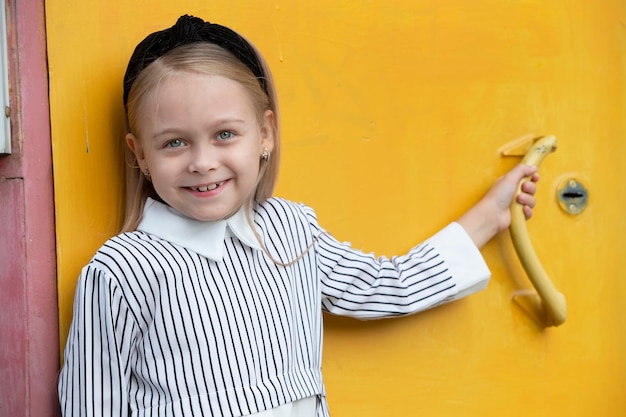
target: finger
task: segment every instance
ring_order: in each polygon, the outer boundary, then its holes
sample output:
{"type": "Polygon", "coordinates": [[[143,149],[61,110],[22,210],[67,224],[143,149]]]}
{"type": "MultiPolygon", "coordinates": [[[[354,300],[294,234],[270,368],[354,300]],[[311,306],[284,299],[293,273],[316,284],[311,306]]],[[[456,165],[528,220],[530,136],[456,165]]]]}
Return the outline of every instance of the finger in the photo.
{"type": "Polygon", "coordinates": [[[535,175],[537,171],[537,167],[529,165],[522,164],[518,164],[518,165],[508,172],[507,176],[514,182],[518,182],[524,178],[528,177],[530,178],[535,175]]]}
{"type": "Polygon", "coordinates": [[[518,196],[517,201],[520,204],[524,206],[528,206],[530,208],[534,208],[536,204],[536,200],[535,199],[532,195],[523,193],[518,196]]]}
{"type": "Polygon", "coordinates": [[[535,183],[529,181],[525,181],[527,182],[522,183],[521,188],[523,192],[532,195],[534,195],[536,192],[537,187],[536,187],[535,183]]]}
{"type": "Polygon", "coordinates": [[[519,164],[520,167],[522,167],[521,170],[523,172],[523,176],[526,177],[531,177],[537,174],[538,168],[537,166],[531,165],[519,164]]]}
{"type": "Polygon", "coordinates": [[[523,208],[524,215],[526,219],[527,220],[528,220],[532,217],[533,213],[533,209],[530,207],[526,205],[524,205],[523,208]]]}

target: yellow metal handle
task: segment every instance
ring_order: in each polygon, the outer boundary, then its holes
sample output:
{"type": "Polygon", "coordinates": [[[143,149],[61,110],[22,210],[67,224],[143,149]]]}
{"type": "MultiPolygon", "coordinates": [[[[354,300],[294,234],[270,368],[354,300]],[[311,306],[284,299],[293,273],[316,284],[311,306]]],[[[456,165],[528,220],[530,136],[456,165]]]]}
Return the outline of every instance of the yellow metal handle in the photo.
{"type": "MultiPolygon", "coordinates": [[[[522,205],[517,202],[517,196],[521,191],[521,184],[528,179],[524,178],[518,185],[518,190],[515,198],[511,206],[511,222],[510,231],[515,249],[523,267],[539,296],[546,316],[547,326],[558,326],[566,320],[567,310],[565,297],[556,289],[542,266],[540,261],[535,252],[529,237],[522,205]]],[[[533,144],[522,160],[522,164],[538,166],[548,154],[555,151],[557,147],[557,139],[553,136],[545,136],[533,144]]]]}

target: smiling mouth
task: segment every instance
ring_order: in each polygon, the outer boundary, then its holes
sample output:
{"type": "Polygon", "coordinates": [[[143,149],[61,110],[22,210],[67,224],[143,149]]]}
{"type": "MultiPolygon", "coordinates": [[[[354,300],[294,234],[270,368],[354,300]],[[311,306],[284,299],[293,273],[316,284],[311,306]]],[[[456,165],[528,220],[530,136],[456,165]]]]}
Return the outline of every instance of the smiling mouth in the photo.
{"type": "Polygon", "coordinates": [[[191,190],[199,192],[205,192],[214,190],[219,187],[223,185],[226,181],[221,181],[223,182],[220,182],[204,186],[194,187],[190,187],[191,190]]]}

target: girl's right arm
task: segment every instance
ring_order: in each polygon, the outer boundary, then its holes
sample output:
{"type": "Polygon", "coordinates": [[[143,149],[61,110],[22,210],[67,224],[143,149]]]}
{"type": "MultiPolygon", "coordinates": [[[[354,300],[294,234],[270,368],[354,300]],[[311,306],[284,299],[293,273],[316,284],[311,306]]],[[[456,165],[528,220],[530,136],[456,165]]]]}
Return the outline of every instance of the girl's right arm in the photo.
{"type": "Polygon", "coordinates": [[[135,321],[130,315],[119,288],[103,271],[88,265],[80,276],[75,293],[73,318],[65,350],[63,367],[59,378],[58,391],[63,416],[88,417],[95,416],[126,417],[128,413],[128,385],[130,369],[129,363],[132,339],[136,331],[135,321]]]}

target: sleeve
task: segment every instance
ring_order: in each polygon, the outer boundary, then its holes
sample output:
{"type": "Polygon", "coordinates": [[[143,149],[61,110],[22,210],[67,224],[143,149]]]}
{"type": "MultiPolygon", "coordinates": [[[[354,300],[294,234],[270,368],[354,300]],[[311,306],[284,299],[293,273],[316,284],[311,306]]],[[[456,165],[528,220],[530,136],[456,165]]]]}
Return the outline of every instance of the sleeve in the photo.
{"type": "MultiPolygon", "coordinates": [[[[330,313],[364,319],[380,318],[411,314],[469,295],[484,288],[490,277],[490,272],[480,253],[463,228],[456,223],[452,223],[434,236],[410,250],[406,255],[390,257],[377,257],[352,248],[349,243],[341,243],[320,228],[316,245],[318,267],[322,288],[322,308],[330,313]]],[[[314,217],[310,224],[314,227],[319,228],[314,217]]]]}
{"type": "Polygon", "coordinates": [[[447,264],[451,274],[455,279],[457,293],[447,301],[451,301],[459,299],[475,293],[484,289],[488,284],[491,274],[479,250],[475,245],[463,227],[457,223],[452,223],[429,239],[427,242],[437,249],[447,264]]]}
{"type": "Polygon", "coordinates": [[[84,269],[78,281],[74,299],[73,316],[64,355],[64,363],[59,378],[58,391],[62,415],[87,417],[104,416],[126,417],[128,413],[128,392],[130,373],[130,357],[132,341],[135,337],[137,326],[124,300],[120,287],[102,271],[88,264],[84,269]]]}

